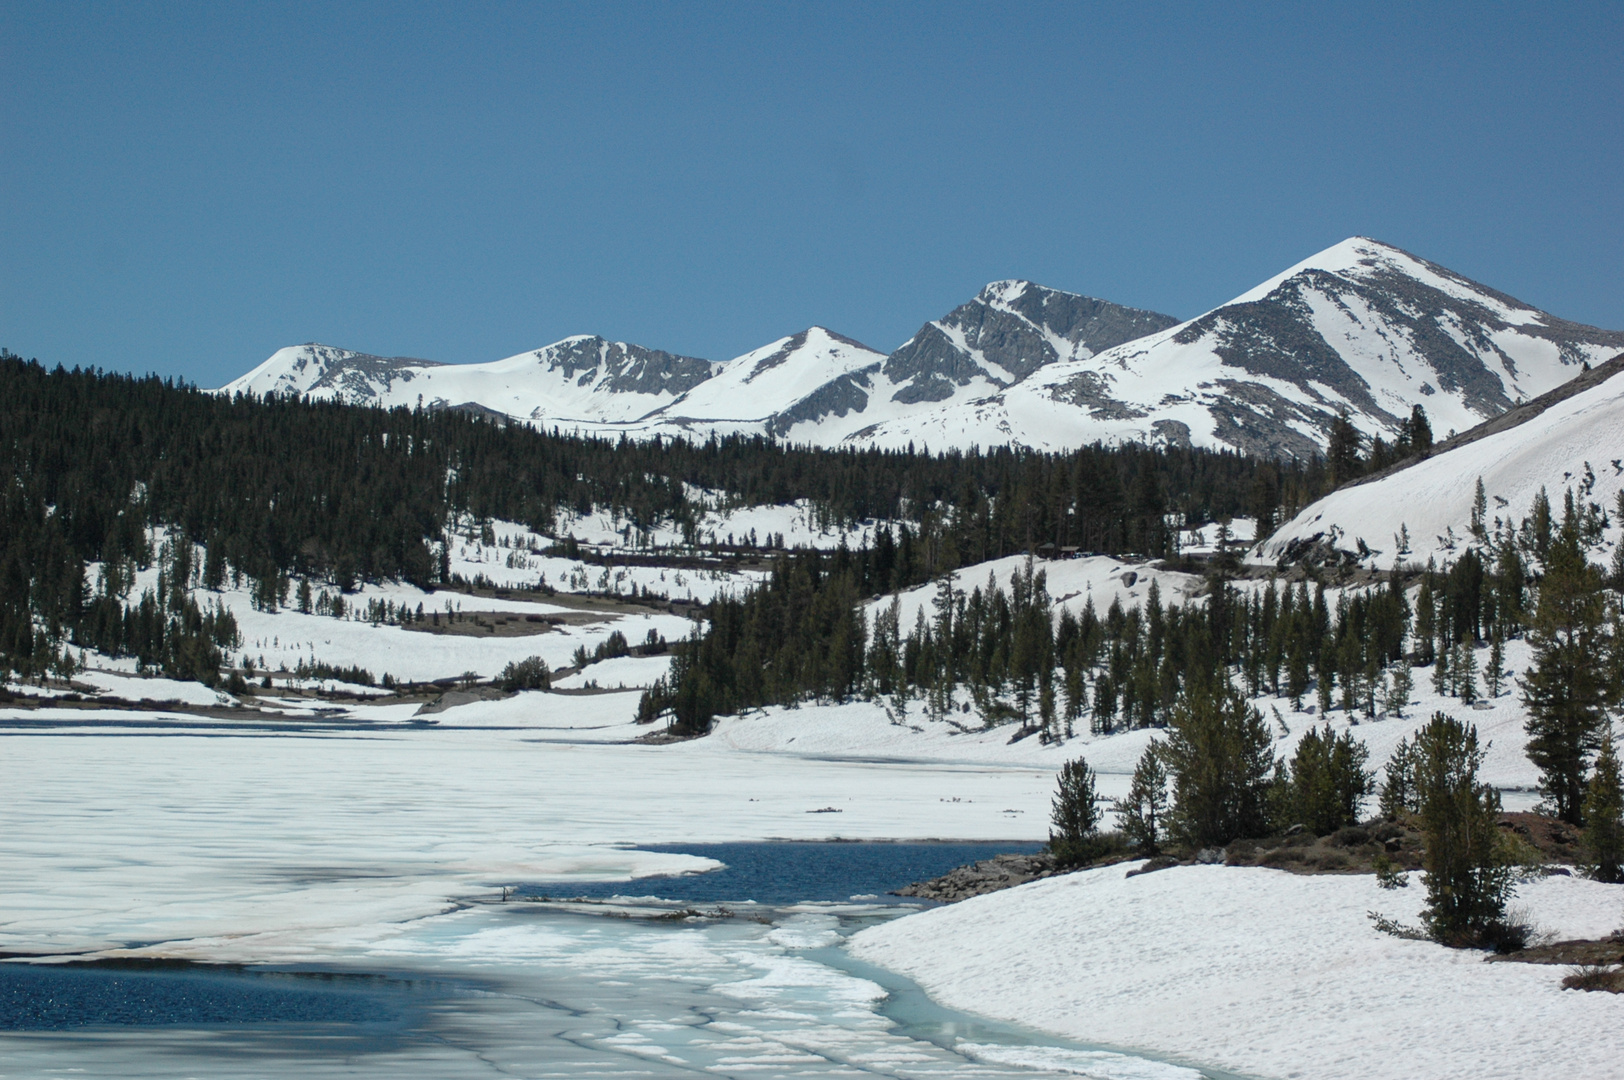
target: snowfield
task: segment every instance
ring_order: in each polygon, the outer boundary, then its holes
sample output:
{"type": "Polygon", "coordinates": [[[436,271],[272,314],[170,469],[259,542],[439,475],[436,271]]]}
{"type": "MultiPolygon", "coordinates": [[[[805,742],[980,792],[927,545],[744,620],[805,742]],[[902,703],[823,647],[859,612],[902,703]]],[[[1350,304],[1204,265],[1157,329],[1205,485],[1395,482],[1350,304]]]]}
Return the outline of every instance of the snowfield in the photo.
{"type": "MultiPolygon", "coordinates": [[[[1150,1048],[1258,1077],[1337,1077],[1341,1080],[1525,1080],[1531,1076],[1624,1076],[1624,997],[1562,990],[1562,966],[1483,962],[1483,954],[1392,937],[1376,931],[1366,913],[1373,910],[1413,924],[1425,897],[1419,884],[1384,892],[1370,875],[1300,876],[1268,869],[1189,865],[1127,879],[1128,864],[1049,879],[904,918],[855,935],[849,949],[861,959],[906,973],[948,1006],[1013,1020],[1073,1039],[1150,1048]]],[[[1624,923],[1624,887],[1554,876],[1520,887],[1518,899],[1536,921],[1560,938],[1603,936],[1624,923]]]]}
{"type": "MultiPolygon", "coordinates": [[[[1382,479],[1343,488],[1308,506],[1253,551],[1256,561],[1273,563],[1292,545],[1320,539],[1343,551],[1356,551],[1362,542],[1370,552],[1364,564],[1386,570],[1397,563],[1457,559],[1472,540],[1469,529],[1477,481],[1482,479],[1487,505],[1485,524],[1492,533],[1499,521],[1514,526],[1527,516],[1538,492],[1544,488],[1559,519],[1566,489],[1611,511],[1624,482],[1624,433],[1624,375],[1619,375],[1555,404],[1531,420],[1436,455],[1382,479]],[[1410,551],[1399,551],[1400,532],[1408,531],[1410,551]],[[1594,477],[1588,496],[1582,492],[1587,472],[1594,477]]],[[[1603,563],[1622,535],[1616,519],[1599,558],[1603,563]]]]}

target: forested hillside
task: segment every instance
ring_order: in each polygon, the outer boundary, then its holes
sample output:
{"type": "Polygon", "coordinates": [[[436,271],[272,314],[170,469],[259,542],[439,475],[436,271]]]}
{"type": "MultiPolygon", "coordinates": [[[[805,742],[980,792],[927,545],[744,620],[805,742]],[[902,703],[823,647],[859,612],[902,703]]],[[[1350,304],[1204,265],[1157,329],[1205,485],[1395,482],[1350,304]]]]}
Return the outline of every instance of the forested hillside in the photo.
{"type": "Polygon", "coordinates": [[[748,438],[633,443],[558,436],[454,410],[379,410],[283,397],[222,397],[164,380],[45,366],[0,353],[0,455],[4,455],[6,528],[0,558],[0,660],[21,672],[40,672],[59,662],[64,643],[133,656],[194,678],[211,678],[214,646],[228,645],[233,632],[179,587],[195,573],[204,589],[247,579],[267,606],[283,602],[295,579],[316,579],[346,589],[363,580],[398,579],[424,587],[447,583],[445,528],[453,516],[517,521],[551,534],[559,511],[611,510],[645,533],[658,523],[675,527],[694,542],[702,498],[752,506],[808,500],[827,521],[894,520],[874,549],[855,552],[856,587],[867,596],[919,583],[942,571],[1043,545],[1164,556],[1171,548],[1170,518],[1196,523],[1237,515],[1272,519],[1320,494],[1327,475],[1318,465],[1282,465],[1204,450],[1088,447],[1060,456],[1013,450],[929,455],[907,451],[804,449],[748,438]],[[128,596],[130,569],[162,558],[172,587],[146,598],[128,596]],[[175,539],[167,552],[152,550],[150,529],[160,525],[175,539]]]}

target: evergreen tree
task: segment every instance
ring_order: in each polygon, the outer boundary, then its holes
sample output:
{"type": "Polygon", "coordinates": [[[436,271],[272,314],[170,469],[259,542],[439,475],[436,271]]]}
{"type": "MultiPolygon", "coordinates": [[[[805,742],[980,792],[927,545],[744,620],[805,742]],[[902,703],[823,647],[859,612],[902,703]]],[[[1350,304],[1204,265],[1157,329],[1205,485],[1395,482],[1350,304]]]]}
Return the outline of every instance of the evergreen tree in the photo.
{"type": "Polygon", "coordinates": [[[1487,499],[1482,477],[1478,476],[1476,482],[1470,520],[1470,530],[1473,537],[1481,542],[1485,542],[1489,539],[1485,522],[1487,510],[1487,499]]]}
{"type": "Polygon", "coordinates": [[[1603,664],[1597,662],[1608,650],[1605,598],[1599,573],[1586,561],[1580,543],[1579,526],[1571,509],[1549,544],[1529,632],[1534,664],[1521,684],[1524,702],[1529,711],[1527,755],[1541,772],[1540,789],[1552,813],[1565,822],[1579,826],[1590,757],[1600,747],[1609,692],[1603,664]]]}
{"type": "Polygon", "coordinates": [[[1079,865],[1094,857],[1098,849],[1099,810],[1096,804],[1095,773],[1082,757],[1062,764],[1058,778],[1058,789],[1052,801],[1049,848],[1061,866],[1079,865]]]}
{"type": "Polygon", "coordinates": [[[1289,769],[1291,807],[1294,819],[1316,835],[1326,835],[1359,821],[1363,802],[1372,789],[1372,775],[1365,768],[1369,751],[1348,732],[1336,735],[1327,722],[1323,730],[1311,729],[1303,735],[1289,769]]]}
{"type": "Polygon", "coordinates": [[[1500,623],[1496,622],[1492,631],[1488,670],[1485,674],[1485,685],[1490,698],[1498,698],[1504,687],[1505,667],[1505,651],[1504,634],[1500,623]]]}
{"type": "Polygon", "coordinates": [[[1348,482],[1362,474],[1362,464],[1359,457],[1363,437],[1352,424],[1345,409],[1330,422],[1326,461],[1330,485],[1335,486],[1348,482]]]}
{"type": "Polygon", "coordinates": [[[1387,688],[1383,705],[1385,711],[1396,717],[1403,717],[1403,711],[1410,702],[1413,685],[1412,670],[1407,659],[1402,659],[1389,671],[1387,688]]]}
{"type": "Polygon", "coordinates": [[[1414,747],[1406,736],[1398,742],[1384,769],[1384,775],[1379,794],[1379,807],[1381,815],[1390,820],[1397,820],[1420,810],[1416,776],[1416,755],[1414,747]]]}
{"type": "Polygon", "coordinates": [[[1499,792],[1477,778],[1484,753],[1479,749],[1476,729],[1439,712],[1416,736],[1414,769],[1419,807],[1418,820],[1424,836],[1424,876],[1428,903],[1422,915],[1435,940],[1454,946],[1476,945],[1488,941],[1502,922],[1511,884],[1510,873],[1502,858],[1497,822],[1500,810],[1499,792]]]}
{"type": "Polygon", "coordinates": [[[1118,816],[1123,833],[1134,848],[1145,855],[1158,853],[1167,825],[1169,776],[1160,744],[1152,741],[1141,756],[1134,771],[1127,796],[1111,807],[1118,816]]]}
{"type": "Polygon", "coordinates": [[[1265,835],[1269,826],[1267,793],[1274,762],[1270,732],[1257,710],[1226,682],[1215,684],[1203,681],[1187,689],[1172,712],[1170,737],[1165,745],[1165,762],[1172,779],[1174,806],[1169,822],[1171,835],[1190,847],[1222,846],[1239,837],[1265,835]]]}
{"type": "Polygon", "coordinates": [[[1594,770],[1588,785],[1583,810],[1585,821],[1584,848],[1589,861],[1591,876],[1600,881],[1611,883],[1624,882],[1624,788],[1614,741],[1609,727],[1602,739],[1594,770]]]}

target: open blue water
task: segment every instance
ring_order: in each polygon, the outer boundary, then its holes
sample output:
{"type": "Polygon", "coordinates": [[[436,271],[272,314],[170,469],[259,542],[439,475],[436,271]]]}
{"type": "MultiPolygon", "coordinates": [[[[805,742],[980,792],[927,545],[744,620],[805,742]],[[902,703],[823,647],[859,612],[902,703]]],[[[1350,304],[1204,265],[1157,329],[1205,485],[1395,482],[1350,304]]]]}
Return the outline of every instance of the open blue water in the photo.
{"type": "Polygon", "coordinates": [[[518,895],[557,898],[629,896],[654,896],[668,900],[703,903],[754,901],[763,904],[790,904],[809,901],[845,901],[857,896],[878,898],[913,883],[937,877],[956,867],[1004,853],[1033,853],[1045,845],[1028,842],[948,842],[932,843],[777,841],[743,843],[652,845],[643,849],[708,857],[725,863],[725,868],[701,874],[641,879],[630,882],[563,882],[522,883],[517,888],[518,895]]]}
{"type": "Polygon", "coordinates": [[[403,1020],[405,998],[415,991],[401,982],[364,976],[341,976],[258,971],[193,965],[123,963],[118,965],[41,965],[0,963],[0,1030],[27,1031],[59,1030],[83,1026],[224,1025],[272,1022],[369,1024],[393,1024],[403,1020]]]}

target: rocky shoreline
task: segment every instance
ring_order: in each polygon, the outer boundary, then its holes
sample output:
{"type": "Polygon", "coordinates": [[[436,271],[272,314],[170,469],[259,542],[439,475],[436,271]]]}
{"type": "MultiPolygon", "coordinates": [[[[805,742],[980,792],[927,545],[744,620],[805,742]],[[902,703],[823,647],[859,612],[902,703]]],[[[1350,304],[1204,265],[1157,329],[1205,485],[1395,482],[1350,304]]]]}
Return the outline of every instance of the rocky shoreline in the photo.
{"type": "Polygon", "coordinates": [[[1047,851],[1030,854],[1005,854],[954,869],[939,877],[923,882],[917,882],[896,891],[895,895],[926,899],[946,903],[951,903],[977,896],[1010,888],[1062,872],[1047,851]]]}

